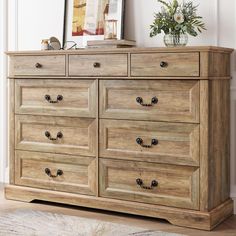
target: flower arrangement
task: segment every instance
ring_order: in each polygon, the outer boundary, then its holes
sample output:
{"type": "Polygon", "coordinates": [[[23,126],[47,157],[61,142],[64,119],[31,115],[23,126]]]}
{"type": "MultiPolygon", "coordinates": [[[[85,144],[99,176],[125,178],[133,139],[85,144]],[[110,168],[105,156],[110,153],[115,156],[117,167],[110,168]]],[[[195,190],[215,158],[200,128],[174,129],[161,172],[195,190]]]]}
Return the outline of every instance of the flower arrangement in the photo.
{"type": "Polygon", "coordinates": [[[163,0],[156,0],[163,5],[160,12],[155,14],[155,18],[153,24],[149,27],[151,27],[150,37],[153,37],[159,34],[163,31],[166,35],[169,34],[175,35],[186,34],[186,33],[195,37],[204,30],[206,30],[205,25],[202,21],[202,17],[197,15],[197,7],[199,6],[194,5],[192,1],[188,2],[183,1],[181,4],[178,0],[174,0],[168,3],[163,0]]]}

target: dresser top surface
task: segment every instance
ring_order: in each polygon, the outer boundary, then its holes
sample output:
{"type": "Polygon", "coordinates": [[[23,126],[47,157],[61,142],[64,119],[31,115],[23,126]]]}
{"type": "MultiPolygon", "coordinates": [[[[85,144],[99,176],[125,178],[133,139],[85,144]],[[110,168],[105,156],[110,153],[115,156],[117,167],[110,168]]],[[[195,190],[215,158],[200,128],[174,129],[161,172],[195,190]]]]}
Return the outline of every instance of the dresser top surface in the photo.
{"type": "Polygon", "coordinates": [[[42,51],[38,50],[30,51],[10,51],[6,52],[6,54],[11,56],[18,55],[49,55],[54,54],[52,55],[58,54],[56,55],[71,54],[84,54],[105,53],[137,53],[154,52],[158,53],[159,52],[164,52],[166,53],[171,52],[175,53],[182,52],[216,52],[231,53],[235,50],[231,48],[218,47],[212,46],[194,46],[192,47],[176,47],[172,48],[162,47],[149,47],[143,48],[139,47],[129,48],[97,48],[89,49],[67,50],[54,50],[42,51]]]}

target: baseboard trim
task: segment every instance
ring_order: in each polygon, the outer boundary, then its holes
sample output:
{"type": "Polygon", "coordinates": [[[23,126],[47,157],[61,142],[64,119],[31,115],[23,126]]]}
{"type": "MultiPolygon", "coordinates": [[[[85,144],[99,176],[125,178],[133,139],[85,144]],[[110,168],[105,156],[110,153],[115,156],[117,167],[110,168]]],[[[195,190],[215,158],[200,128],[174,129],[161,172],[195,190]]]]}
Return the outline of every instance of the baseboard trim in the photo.
{"type": "Polygon", "coordinates": [[[132,214],[165,219],[174,225],[205,230],[211,230],[233,214],[233,203],[231,199],[229,199],[225,202],[210,212],[203,212],[192,210],[183,209],[142,203],[131,202],[113,199],[75,194],[33,188],[10,185],[5,188],[5,197],[10,200],[16,200],[21,201],[30,202],[36,199],[46,201],[55,202],[79,206],[112,211],[132,214]]]}
{"type": "Polygon", "coordinates": [[[232,197],[232,199],[234,203],[234,213],[236,216],[236,197],[232,197]]]}

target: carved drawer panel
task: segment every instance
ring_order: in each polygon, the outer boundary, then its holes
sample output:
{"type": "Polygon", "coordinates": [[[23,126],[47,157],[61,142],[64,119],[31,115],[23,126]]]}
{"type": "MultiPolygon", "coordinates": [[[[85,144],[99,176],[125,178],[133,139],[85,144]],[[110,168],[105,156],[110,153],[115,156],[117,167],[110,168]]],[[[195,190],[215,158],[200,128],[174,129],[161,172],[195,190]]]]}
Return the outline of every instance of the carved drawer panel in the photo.
{"type": "Polygon", "coordinates": [[[50,55],[44,56],[46,55],[40,56],[32,56],[26,55],[28,56],[16,56],[12,58],[11,65],[11,74],[17,76],[48,76],[46,77],[53,76],[65,76],[66,74],[66,59],[65,55],[54,55],[48,56],[50,55]]]}
{"type": "Polygon", "coordinates": [[[15,112],[19,114],[32,114],[43,115],[66,116],[89,117],[96,117],[96,100],[97,88],[96,81],[92,80],[46,80],[42,79],[38,80],[29,80],[25,79],[22,80],[18,79],[15,83],[15,90],[16,94],[15,101],[15,112]]]}
{"type": "Polygon", "coordinates": [[[199,87],[199,81],[191,80],[151,80],[143,81],[145,80],[137,81],[100,81],[100,114],[101,118],[125,119],[138,120],[166,121],[199,123],[199,104],[200,100],[199,87]]]}
{"type": "Polygon", "coordinates": [[[15,166],[16,164],[15,177],[15,181],[16,185],[28,186],[59,191],[91,195],[95,195],[96,189],[96,162],[95,158],[89,157],[83,157],[53,154],[42,153],[38,152],[16,151],[15,156],[16,154],[15,166]]]}
{"type": "Polygon", "coordinates": [[[15,124],[16,129],[15,144],[16,149],[37,151],[78,155],[95,156],[96,151],[96,141],[97,137],[96,128],[97,127],[95,119],[81,118],[47,117],[43,116],[16,115],[15,124]]]}
{"type": "Polygon", "coordinates": [[[200,61],[199,53],[197,52],[195,53],[143,53],[131,54],[131,76],[158,77],[163,77],[167,76],[174,77],[185,76],[198,77],[200,74],[200,65],[199,61],[200,61]]]}
{"type": "Polygon", "coordinates": [[[103,157],[119,159],[128,159],[148,162],[167,163],[181,165],[199,166],[199,125],[195,124],[168,123],[160,122],[127,121],[112,120],[100,120],[100,136],[99,138],[100,142],[99,155],[103,157]]]}
{"type": "Polygon", "coordinates": [[[128,55],[126,54],[100,54],[96,55],[69,55],[69,75],[72,76],[93,76],[97,77],[106,76],[110,77],[117,76],[123,77],[124,76],[128,76],[128,55]]]}
{"type": "Polygon", "coordinates": [[[191,209],[199,209],[199,169],[196,167],[189,167],[179,166],[137,162],[117,160],[100,159],[99,165],[100,177],[99,181],[100,191],[100,196],[105,197],[140,202],[186,208],[191,209]]]}

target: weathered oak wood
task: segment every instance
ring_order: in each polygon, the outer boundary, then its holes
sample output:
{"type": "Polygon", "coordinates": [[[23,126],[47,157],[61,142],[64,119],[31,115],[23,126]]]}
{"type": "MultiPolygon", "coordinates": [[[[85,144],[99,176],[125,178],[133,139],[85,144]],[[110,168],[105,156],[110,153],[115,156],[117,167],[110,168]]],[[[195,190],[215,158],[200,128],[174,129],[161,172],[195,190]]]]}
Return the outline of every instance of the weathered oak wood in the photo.
{"type": "Polygon", "coordinates": [[[131,76],[137,77],[142,76],[152,77],[153,76],[173,76],[171,77],[180,76],[199,76],[199,53],[155,53],[143,53],[131,54],[131,76]]]}
{"type": "Polygon", "coordinates": [[[199,229],[206,230],[211,230],[223,221],[233,214],[233,201],[229,200],[225,202],[210,212],[205,212],[169,207],[158,205],[147,204],[143,203],[131,202],[113,199],[98,197],[100,198],[95,197],[75,194],[44,190],[35,188],[21,187],[12,185],[5,188],[5,194],[8,200],[9,199],[30,202],[35,199],[55,202],[92,208],[119,212],[152,217],[165,219],[175,225],[186,227],[199,229]]]}
{"type": "Polygon", "coordinates": [[[138,48],[55,51],[9,52],[10,60],[9,132],[10,184],[6,189],[6,198],[30,202],[35,199],[115,211],[166,219],[175,225],[210,230],[233,213],[233,203],[229,196],[229,135],[230,55],[232,49],[213,47],[182,47],[180,48],[138,48]],[[45,135],[45,131],[49,131],[51,135],[45,135]],[[64,133],[58,138],[58,132],[64,133]]]}
{"type": "Polygon", "coordinates": [[[142,161],[147,162],[166,163],[180,165],[199,166],[199,124],[168,123],[164,122],[152,122],[117,120],[108,120],[100,119],[100,135],[99,139],[100,143],[99,150],[99,156],[104,157],[118,159],[142,161]],[[143,140],[143,145],[150,145],[152,146],[150,148],[144,147],[136,142],[139,137],[143,140]],[[154,139],[158,142],[154,145],[151,145],[153,140],[154,139]]]}
{"type": "Polygon", "coordinates": [[[15,185],[27,186],[65,192],[78,193],[90,195],[96,195],[96,162],[95,158],[87,157],[69,156],[54,154],[49,154],[36,152],[20,151],[16,151],[15,168],[15,185]],[[49,177],[45,172],[46,167],[50,170],[52,175],[57,175],[57,171],[60,170],[63,172],[61,176],[53,177],[49,177]]]}
{"type": "Polygon", "coordinates": [[[132,81],[102,80],[99,85],[100,91],[100,105],[99,109],[101,118],[123,119],[138,120],[143,120],[179,122],[199,123],[199,81],[190,80],[186,81],[180,80],[165,80],[167,81],[159,80],[138,81],[130,80],[132,81]],[[144,104],[147,104],[151,106],[144,106],[137,102],[137,98],[141,98],[144,104]],[[152,103],[153,98],[157,99],[156,103],[152,103]]]}
{"type": "Polygon", "coordinates": [[[16,80],[15,91],[15,110],[17,114],[28,114],[62,116],[90,117],[96,117],[96,99],[95,95],[97,91],[97,87],[94,80],[47,80],[43,79],[39,80],[34,80],[20,79],[16,80]],[[57,101],[57,97],[61,95],[63,97],[62,100],[57,101]],[[51,96],[48,102],[45,97],[47,95],[51,96]],[[55,102],[57,103],[50,103],[55,102]]]}
{"type": "Polygon", "coordinates": [[[16,131],[15,136],[15,148],[21,150],[37,151],[42,152],[57,153],[77,155],[96,156],[96,144],[97,140],[96,123],[96,119],[84,118],[56,117],[37,116],[21,115],[15,115],[15,127],[16,131]],[[62,133],[62,137],[59,138],[57,137],[58,133],[62,133]],[[50,137],[46,136],[45,132],[49,132],[50,137]],[[57,139],[55,140],[49,140],[51,139],[57,139]]]}

